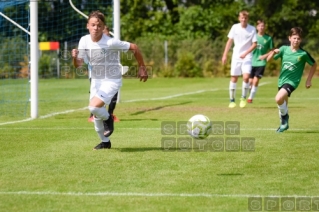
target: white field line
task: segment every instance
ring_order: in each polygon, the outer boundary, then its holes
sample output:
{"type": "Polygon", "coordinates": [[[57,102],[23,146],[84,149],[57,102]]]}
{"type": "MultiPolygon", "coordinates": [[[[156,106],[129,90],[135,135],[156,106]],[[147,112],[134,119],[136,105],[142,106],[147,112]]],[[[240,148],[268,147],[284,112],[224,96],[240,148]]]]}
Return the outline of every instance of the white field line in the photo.
{"type": "Polygon", "coordinates": [[[267,84],[271,84],[271,82],[262,82],[258,84],[258,86],[262,86],[267,84]]]}
{"type": "Polygon", "coordinates": [[[142,197],[205,197],[210,198],[215,197],[219,197],[224,198],[222,197],[231,198],[238,198],[259,197],[314,197],[318,197],[316,196],[310,196],[288,195],[266,195],[244,194],[221,194],[199,193],[149,193],[127,192],[66,192],[44,191],[0,191],[0,195],[41,195],[39,196],[45,195],[68,196],[119,196],[142,197]]]}
{"type": "Polygon", "coordinates": [[[34,120],[32,118],[28,118],[26,119],[20,120],[7,122],[1,123],[0,122],[0,126],[3,125],[13,124],[18,123],[26,122],[34,120]]]}
{"type": "MultiPolygon", "coordinates": [[[[174,95],[162,97],[157,98],[145,99],[139,99],[124,101],[122,102],[135,102],[142,101],[159,100],[168,99],[182,96],[189,95],[206,92],[209,91],[216,91],[220,89],[212,89],[210,90],[201,90],[193,92],[176,94],[174,95]]],[[[78,111],[87,109],[87,107],[85,107],[83,108],[70,110],[59,112],[53,113],[38,117],[41,119],[48,118],[57,115],[70,113],[78,111]]],[[[19,123],[31,121],[33,120],[32,118],[28,118],[26,119],[20,120],[8,122],[0,123],[0,127],[2,125],[5,125],[19,123]]]]}
{"type": "MultiPolygon", "coordinates": [[[[49,114],[42,116],[38,117],[41,119],[43,119],[55,116],[56,115],[65,114],[74,112],[78,111],[85,110],[88,108],[86,107],[83,108],[75,109],[63,111],[61,112],[57,112],[49,114]]],[[[2,125],[4,125],[19,123],[26,122],[34,120],[35,119],[29,118],[21,120],[20,120],[8,122],[0,123],[0,127],[2,125]]]]}
{"type": "Polygon", "coordinates": [[[88,109],[88,107],[84,107],[82,108],[69,110],[65,111],[52,113],[47,115],[41,116],[38,118],[43,119],[55,116],[56,115],[65,114],[74,112],[88,109]]]}
{"type": "MultiPolygon", "coordinates": [[[[136,99],[124,101],[121,102],[132,102],[145,101],[149,101],[160,100],[169,99],[182,96],[196,94],[205,92],[210,91],[217,91],[221,89],[211,89],[209,90],[200,90],[192,92],[184,93],[177,94],[168,96],[155,98],[145,99],[136,99]]],[[[41,119],[48,118],[57,115],[70,113],[87,109],[87,107],[83,107],[85,108],[76,109],[53,113],[38,117],[41,119]]],[[[0,126],[4,125],[13,124],[31,121],[34,119],[30,118],[26,118],[28,119],[19,120],[15,121],[7,122],[0,123],[0,126]]],[[[264,84],[268,84],[271,82],[262,82],[264,83],[260,83],[259,86],[266,85],[264,84]]]]}
{"type": "Polygon", "coordinates": [[[162,100],[169,99],[182,96],[191,95],[205,92],[210,91],[217,91],[221,89],[210,89],[208,90],[200,90],[192,92],[183,93],[172,95],[161,97],[154,98],[142,99],[137,99],[122,101],[120,102],[134,102],[143,101],[147,101],[162,100]]]}
{"type": "MultiPolygon", "coordinates": [[[[14,130],[57,130],[57,131],[62,130],[92,130],[93,125],[92,123],[92,127],[80,127],[82,128],[76,127],[56,127],[52,128],[48,127],[41,127],[43,128],[37,127],[9,127],[11,128],[4,127],[0,127],[0,130],[9,130],[7,129],[14,130]]],[[[161,131],[161,128],[132,128],[122,127],[118,127],[115,129],[124,130],[134,130],[153,131],[161,131]]],[[[276,128],[242,128],[244,129],[240,129],[240,131],[275,131],[278,129],[276,128]]],[[[289,131],[304,131],[319,130],[316,128],[312,128],[302,129],[298,128],[294,129],[289,128],[289,131]]]]}
{"type": "MultiPolygon", "coordinates": [[[[162,100],[169,99],[182,96],[191,95],[206,92],[211,91],[228,90],[228,88],[222,89],[215,88],[215,89],[200,90],[192,92],[183,93],[172,95],[162,97],[154,98],[137,99],[122,101],[120,101],[124,103],[127,102],[134,102],[143,101],[147,101],[162,100]]],[[[262,86],[264,85],[272,83],[270,82],[263,82],[258,84],[260,85],[258,86],[262,86]]]]}

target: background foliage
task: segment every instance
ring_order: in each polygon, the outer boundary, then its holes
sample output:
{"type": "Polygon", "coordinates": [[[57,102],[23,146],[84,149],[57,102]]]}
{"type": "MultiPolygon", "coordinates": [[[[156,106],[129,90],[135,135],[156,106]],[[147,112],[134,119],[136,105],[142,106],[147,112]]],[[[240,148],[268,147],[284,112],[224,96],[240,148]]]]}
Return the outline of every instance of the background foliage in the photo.
{"type": "MultiPolygon", "coordinates": [[[[121,40],[137,43],[142,50],[147,65],[152,66],[152,72],[154,76],[173,77],[192,77],[196,76],[207,77],[227,76],[229,71],[229,62],[227,66],[221,66],[221,57],[227,38],[227,34],[232,25],[238,22],[238,12],[246,8],[250,13],[250,24],[255,25],[256,19],[264,19],[267,23],[267,33],[272,36],[276,47],[288,44],[287,35],[292,27],[299,26],[303,28],[305,36],[303,46],[318,61],[318,50],[319,42],[317,38],[317,33],[319,29],[319,21],[318,16],[319,2],[310,0],[192,0],[121,0],[121,40]],[[168,44],[168,51],[165,54],[164,45],[165,40],[168,44]],[[163,62],[166,54],[168,63],[163,62]]],[[[76,47],[81,36],[87,33],[86,20],[72,9],[67,0],[39,2],[39,41],[59,41],[62,48],[72,49],[76,47]],[[69,46],[64,46],[66,41],[69,46]]],[[[108,24],[112,29],[112,1],[108,2],[100,0],[93,1],[73,0],[74,5],[86,14],[93,10],[99,9],[106,14],[108,24]]],[[[9,45],[20,42],[17,37],[8,40],[8,36],[21,31],[5,20],[0,23],[12,30],[0,31],[2,45],[9,45]]],[[[16,72],[21,70],[20,62],[24,60],[25,54],[18,59],[15,66],[4,62],[0,64],[2,68],[0,72],[2,78],[17,76],[16,72]]],[[[53,57],[52,53],[47,57],[44,53],[40,59],[41,68],[46,70],[39,70],[40,77],[46,77],[42,74],[47,73],[51,78],[58,75],[51,72],[57,68],[50,68],[52,61],[48,57],[53,57]]],[[[278,75],[279,61],[268,63],[266,75],[273,76],[278,75]]],[[[28,6],[14,8],[10,7],[4,9],[5,13],[9,11],[17,15],[28,9],[28,6]]],[[[123,65],[131,65],[135,62],[123,59],[123,65]]],[[[14,55],[14,52],[0,52],[2,56],[6,54],[14,55]]],[[[71,67],[71,61],[63,61],[71,67]]],[[[68,76],[77,76],[75,73],[68,76]]]]}

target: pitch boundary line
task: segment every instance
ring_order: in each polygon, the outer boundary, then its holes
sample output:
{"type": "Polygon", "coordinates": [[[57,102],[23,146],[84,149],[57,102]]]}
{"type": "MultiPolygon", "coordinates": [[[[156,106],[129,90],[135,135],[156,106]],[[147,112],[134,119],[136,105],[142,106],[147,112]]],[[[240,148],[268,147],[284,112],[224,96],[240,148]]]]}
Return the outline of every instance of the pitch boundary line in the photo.
{"type": "MultiPolygon", "coordinates": [[[[221,89],[215,88],[217,89],[201,90],[200,90],[192,92],[183,93],[167,96],[155,98],[145,99],[136,99],[124,101],[122,101],[123,103],[143,101],[147,101],[162,100],[169,99],[182,96],[196,94],[205,92],[210,91],[217,91],[221,89]]],[[[51,117],[57,115],[70,113],[87,109],[87,107],[85,107],[83,108],[75,109],[58,112],[53,113],[38,117],[40,118],[38,119],[42,119],[51,117]]],[[[0,122],[0,126],[11,124],[21,123],[31,121],[35,119],[31,118],[28,118],[26,119],[20,120],[1,123],[0,122]]],[[[263,85],[271,83],[272,82],[264,82],[259,84],[259,86],[263,86],[263,85]]]]}
{"type": "Polygon", "coordinates": [[[115,196],[144,197],[205,197],[209,198],[216,197],[224,198],[222,197],[231,198],[237,198],[260,197],[306,197],[311,198],[316,197],[318,196],[309,196],[287,195],[267,195],[245,194],[221,194],[199,193],[152,193],[124,192],[67,192],[45,191],[0,191],[0,195],[42,195],[69,196],[115,196]]]}
{"type": "MultiPolygon", "coordinates": [[[[39,128],[41,127],[12,127],[8,128],[4,127],[0,127],[0,130],[8,130],[6,129],[15,130],[92,130],[92,127],[80,127],[82,128],[76,127],[58,127],[54,128],[49,127],[45,127],[39,128]]],[[[254,128],[256,129],[250,128],[242,128],[244,129],[240,129],[240,131],[275,131],[278,129],[276,128],[254,128]]],[[[147,130],[149,131],[156,130],[160,132],[161,130],[161,128],[137,128],[123,127],[119,127],[116,129],[129,130],[137,130],[135,129],[143,130],[147,130]]],[[[317,129],[312,129],[306,128],[308,129],[295,128],[297,129],[289,129],[289,131],[306,131],[319,130],[317,129]]]]}
{"type": "Polygon", "coordinates": [[[11,124],[19,123],[26,122],[34,120],[33,118],[28,118],[26,119],[20,120],[8,122],[0,123],[0,126],[4,125],[11,124]]]}
{"type": "MultiPolygon", "coordinates": [[[[49,114],[42,116],[39,117],[39,119],[43,119],[55,116],[56,115],[65,114],[74,112],[84,110],[88,108],[86,107],[83,108],[75,109],[63,111],[61,112],[57,112],[49,114]]],[[[0,123],[0,126],[10,124],[12,124],[26,122],[31,121],[36,119],[31,118],[27,118],[27,119],[20,120],[8,122],[0,123]]]]}
{"type": "Polygon", "coordinates": [[[154,98],[142,99],[137,99],[122,101],[120,102],[126,103],[130,102],[147,101],[162,100],[169,99],[182,96],[197,94],[202,93],[209,91],[217,91],[221,89],[210,89],[208,90],[200,90],[192,92],[183,93],[172,95],[161,97],[154,98]]]}
{"type": "MultiPolygon", "coordinates": [[[[146,101],[163,100],[178,97],[186,95],[189,95],[201,93],[209,91],[217,91],[220,89],[212,89],[208,90],[200,90],[193,92],[183,93],[167,96],[155,98],[147,99],[136,99],[124,101],[122,101],[123,103],[127,102],[131,102],[146,101]]],[[[58,112],[53,113],[38,117],[40,118],[38,119],[42,119],[51,117],[57,115],[70,113],[87,109],[87,107],[85,107],[83,108],[75,109],[58,112]]],[[[0,123],[0,126],[10,124],[12,124],[26,122],[34,120],[35,119],[29,118],[21,120],[20,120],[8,122],[0,123]]]]}

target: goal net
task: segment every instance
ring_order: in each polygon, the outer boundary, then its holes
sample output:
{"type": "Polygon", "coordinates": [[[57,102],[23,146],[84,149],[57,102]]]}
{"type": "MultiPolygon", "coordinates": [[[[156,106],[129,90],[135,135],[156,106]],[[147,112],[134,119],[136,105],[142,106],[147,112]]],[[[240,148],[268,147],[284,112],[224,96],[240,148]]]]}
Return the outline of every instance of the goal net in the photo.
{"type": "MultiPolygon", "coordinates": [[[[106,23],[112,31],[113,25],[113,0],[51,0],[49,1],[38,1],[38,30],[39,52],[38,76],[39,80],[43,80],[53,78],[65,79],[72,78],[87,78],[87,73],[78,74],[71,68],[65,68],[71,66],[70,50],[78,45],[78,42],[82,36],[88,33],[86,26],[86,18],[74,9],[72,5],[84,14],[88,15],[92,11],[99,10],[106,15],[106,23]]],[[[13,117],[30,116],[30,33],[30,2],[27,0],[21,0],[17,1],[12,1],[0,2],[0,40],[1,44],[0,53],[0,117],[13,117]]],[[[54,95],[50,95],[52,99],[47,101],[54,101],[54,95]]],[[[60,94],[56,94],[57,99],[60,94]]],[[[40,96],[39,101],[42,101],[40,96]]]]}

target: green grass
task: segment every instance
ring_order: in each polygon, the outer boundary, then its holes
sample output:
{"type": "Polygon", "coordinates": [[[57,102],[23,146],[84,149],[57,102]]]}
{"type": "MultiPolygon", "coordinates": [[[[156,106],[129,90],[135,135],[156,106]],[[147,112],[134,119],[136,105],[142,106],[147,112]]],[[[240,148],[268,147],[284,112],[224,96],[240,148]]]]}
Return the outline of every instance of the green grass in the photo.
{"type": "Polygon", "coordinates": [[[2,121],[5,117],[9,118],[12,117],[16,117],[27,116],[29,111],[28,109],[29,104],[28,99],[29,101],[30,91],[30,84],[28,79],[19,79],[13,80],[7,79],[4,79],[0,80],[0,87],[1,91],[0,96],[0,117],[2,121]]]}
{"type": "MultiPolygon", "coordinates": [[[[318,105],[319,79],[314,79],[312,88],[308,90],[304,88],[304,79],[289,101],[290,129],[282,134],[276,134],[275,130],[279,126],[278,111],[274,98],[277,91],[277,78],[263,78],[255,100],[245,108],[228,109],[228,91],[229,79],[224,78],[204,79],[164,79],[154,78],[145,83],[132,79],[125,79],[121,91],[121,103],[117,104],[115,113],[122,121],[115,123],[115,131],[111,137],[112,150],[91,151],[99,141],[92,124],[87,122],[89,111],[85,108],[88,103],[88,80],[39,80],[39,119],[8,124],[7,122],[24,120],[29,117],[0,116],[0,158],[0,211],[168,211],[248,211],[248,197],[257,196],[318,196],[319,174],[318,144],[319,122],[317,110],[318,105]],[[166,121],[186,121],[195,114],[204,114],[214,121],[239,121],[241,129],[239,137],[255,137],[255,152],[164,152],[161,147],[161,139],[168,137],[161,134],[161,122],[166,121]]],[[[236,96],[239,101],[241,83],[239,83],[236,96]]]]}

